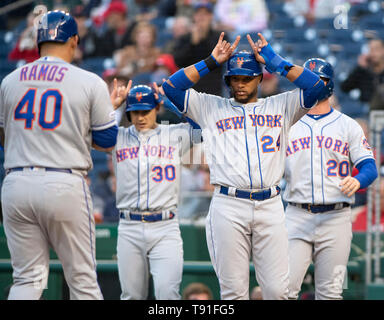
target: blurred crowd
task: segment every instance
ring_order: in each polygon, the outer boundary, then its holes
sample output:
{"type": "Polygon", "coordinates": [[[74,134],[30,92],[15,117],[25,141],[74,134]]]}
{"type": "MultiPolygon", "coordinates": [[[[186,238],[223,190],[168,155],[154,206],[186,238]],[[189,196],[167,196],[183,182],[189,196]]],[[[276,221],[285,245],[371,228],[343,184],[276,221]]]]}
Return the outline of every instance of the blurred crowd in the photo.
{"type": "MultiPolygon", "coordinates": [[[[237,34],[264,32],[267,38],[278,21],[277,14],[283,15],[299,26],[315,26],[319,20],[340,18],[338,22],[343,23],[343,8],[354,10],[354,18],[364,14],[364,10],[370,10],[371,14],[384,13],[383,2],[377,1],[351,0],[347,1],[295,0],[77,0],[36,0],[14,9],[15,1],[3,0],[1,7],[7,9],[0,12],[0,30],[11,32],[12,37],[8,36],[8,41],[13,45],[6,58],[9,62],[28,63],[38,58],[36,43],[36,20],[46,10],[63,10],[71,13],[78,23],[80,42],[74,63],[97,73],[110,85],[114,77],[124,84],[131,78],[135,84],[150,84],[154,82],[161,85],[162,81],[180,68],[193,64],[207,57],[216,43],[221,31],[226,31],[225,38],[232,41],[237,34]],[[338,4],[341,9],[337,12],[338,4]]],[[[384,109],[384,41],[379,31],[363,39],[365,43],[358,55],[353,57],[353,66],[348,74],[342,75],[337,79],[336,90],[352,97],[361,104],[361,109],[367,105],[371,109],[384,109]]],[[[209,183],[209,172],[203,158],[197,165],[187,161],[182,173],[182,199],[180,208],[181,218],[191,219],[203,216],[208,209],[212,187],[209,183]],[[195,196],[188,197],[189,192],[195,192],[195,196]]],[[[117,222],[118,218],[114,195],[116,180],[114,176],[110,158],[107,158],[107,165],[88,181],[94,196],[95,217],[98,222],[117,222]]],[[[200,80],[194,88],[199,91],[219,95],[229,95],[222,79],[225,65],[200,80]]],[[[278,76],[265,73],[259,91],[259,97],[265,97],[285,91],[278,76]]],[[[181,121],[178,117],[163,108],[159,114],[158,122],[177,123],[181,121]]],[[[366,196],[357,197],[358,205],[366,204],[366,196]]],[[[368,128],[368,116],[364,113],[361,120],[368,128]]],[[[333,107],[341,109],[336,95],[333,107]]],[[[124,116],[120,125],[129,126],[128,121],[124,116]]],[[[274,44],[279,45],[278,41],[274,39],[274,44]]],[[[313,52],[313,56],[317,56],[317,52],[313,52]]]]}

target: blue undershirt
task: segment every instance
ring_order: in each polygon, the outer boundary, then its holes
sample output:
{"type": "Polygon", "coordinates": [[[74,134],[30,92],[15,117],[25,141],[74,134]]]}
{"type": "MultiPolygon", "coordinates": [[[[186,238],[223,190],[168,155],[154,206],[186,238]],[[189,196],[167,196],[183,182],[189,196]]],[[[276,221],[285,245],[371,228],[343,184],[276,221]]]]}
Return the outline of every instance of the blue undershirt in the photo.
{"type": "Polygon", "coordinates": [[[92,141],[98,146],[102,148],[109,148],[115,146],[117,140],[118,128],[116,125],[113,126],[103,130],[93,131],[92,132],[92,141]]]}

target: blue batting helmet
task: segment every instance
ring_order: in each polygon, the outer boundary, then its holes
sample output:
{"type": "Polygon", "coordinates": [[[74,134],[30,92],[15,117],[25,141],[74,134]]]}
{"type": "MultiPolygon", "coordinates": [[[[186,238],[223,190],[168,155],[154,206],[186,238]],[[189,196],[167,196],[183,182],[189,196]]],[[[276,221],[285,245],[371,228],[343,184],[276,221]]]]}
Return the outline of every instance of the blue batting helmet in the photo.
{"type": "Polygon", "coordinates": [[[229,77],[235,75],[258,76],[263,74],[262,69],[259,63],[256,59],[254,55],[248,51],[241,51],[233,55],[227,62],[227,70],[224,76],[224,80],[227,85],[229,85],[229,77]]]}
{"type": "Polygon", "coordinates": [[[321,77],[321,78],[332,79],[334,73],[332,65],[323,59],[319,58],[312,58],[308,60],[304,63],[304,67],[310,70],[321,77]]]}
{"type": "Polygon", "coordinates": [[[333,75],[334,73],[332,65],[323,59],[319,58],[311,58],[306,61],[303,66],[319,76],[321,78],[327,79],[329,81],[328,82],[325,86],[323,95],[321,100],[329,98],[333,93],[334,89],[333,75]]]}
{"type": "Polygon", "coordinates": [[[126,112],[138,110],[151,110],[158,105],[160,101],[155,98],[154,90],[150,87],[145,85],[135,85],[130,91],[127,97],[126,102],[126,112]]]}
{"type": "Polygon", "coordinates": [[[49,11],[43,15],[39,21],[38,25],[37,36],[37,41],[38,47],[41,43],[48,42],[58,42],[63,43],[67,42],[69,38],[75,35],[78,35],[78,29],[77,24],[73,17],[67,13],[63,11],[56,10],[54,11],[49,11]]]}

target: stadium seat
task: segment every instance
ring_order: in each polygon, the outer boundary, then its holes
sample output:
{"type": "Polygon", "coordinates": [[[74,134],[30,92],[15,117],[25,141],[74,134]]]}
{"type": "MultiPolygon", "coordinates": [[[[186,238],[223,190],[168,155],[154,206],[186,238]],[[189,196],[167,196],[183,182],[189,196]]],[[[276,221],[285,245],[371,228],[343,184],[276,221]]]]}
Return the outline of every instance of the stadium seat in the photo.
{"type": "Polygon", "coordinates": [[[334,18],[324,18],[322,19],[316,19],[315,23],[314,24],[314,28],[320,30],[329,30],[334,28],[334,18]]]}
{"type": "Polygon", "coordinates": [[[358,18],[367,14],[370,12],[368,7],[368,3],[366,2],[362,3],[359,3],[353,4],[349,10],[348,15],[351,17],[356,17],[358,18]]]}
{"type": "Polygon", "coordinates": [[[268,8],[269,12],[273,13],[282,14],[287,14],[284,11],[283,6],[281,2],[281,1],[272,0],[268,0],[267,2],[266,0],[266,4],[268,8]]]}
{"type": "Polygon", "coordinates": [[[347,56],[352,56],[357,58],[358,55],[360,55],[362,46],[360,43],[351,42],[347,42],[343,44],[343,49],[341,52],[341,53],[344,57],[347,56]]]}
{"type": "Polygon", "coordinates": [[[156,46],[160,48],[164,48],[164,47],[167,43],[168,42],[172,39],[172,34],[169,32],[165,30],[158,29],[158,31],[156,39],[156,46]]]}
{"type": "Polygon", "coordinates": [[[353,99],[351,93],[346,93],[342,92],[338,85],[336,85],[336,90],[335,90],[338,101],[341,108],[341,112],[342,112],[349,116],[353,118],[366,117],[369,111],[369,109],[367,105],[359,100],[357,97],[353,99]]]}
{"type": "Polygon", "coordinates": [[[145,73],[141,73],[137,74],[132,77],[133,85],[137,85],[141,84],[146,85],[150,84],[151,80],[151,73],[147,72],[145,73]]]}
{"type": "Polygon", "coordinates": [[[272,29],[277,30],[290,30],[294,29],[294,22],[292,18],[285,16],[279,16],[270,21],[269,25],[272,29]]]}
{"type": "Polygon", "coordinates": [[[328,34],[329,43],[341,44],[349,42],[352,40],[352,32],[348,29],[331,29],[329,35],[328,34]]]}
{"type": "Polygon", "coordinates": [[[377,30],[379,34],[380,32],[381,34],[384,29],[384,15],[382,11],[378,13],[367,15],[361,18],[358,22],[362,29],[367,30],[377,30]]]}
{"type": "Polygon", "coordinates": [[[297,87],[287,79],[283,77],[279,77],[279,87],[282,93],[283,92],[293,90],[297,87]]]}
{"type": "Polygon", "coordinates": [[[293,57],[300,60],[305,60],[309,58],[317,55],[317,49],[318,45],[317,42],[307,42],[305,43],[288,43],[284,44],[284,52],[287,53],[293,57]]]}
{"type": "Polygon", "coordinates": [[[8,73],[4,72],[0,72],[0,84],[1,82],[5,77],[5,75],[6,77],[8,73]]]}
{"type": "Polygon", "coordinates": [[[156,17],[150,21],[151,23],[152,24],[156,26],[157,31],[160,31],[165,30],[166,26],[166,17],[156,17]]]}
{"type": "Polygon", "coordinates": [[[349,100],[344,100],[340,102],[341,108],[341,112],[342,112],[349,116],[353,118],[362,118],[366,117],[369,110],[367,110],[364,104],[357,100],[351,100],[347,99],[349,100]]]}
{"type": "Polygon", "coordinates": [[[93,161],[96,162],[106,162],[107,158],[106,153],[93,149],[91,151],[91,156],[93,161]]]}
{"type": "Polygon", "coordinates": [[[5,36],[7,32],[7,31],[4,30],[0,30],[0,44],[4,44],[5,42],[5,36]]]}
{"type": "Polygon", "coordinates": [[[92,148],[91,152],[91,156],[93,163],[93,168],[89,173],[89,175],[92,180],[96,179],[96,178],[100,172],[109,170],[108,169],[107,160],[107,154],[104,152],[98,151],[92,148]]]}
{"type": "Polygon", "coordinates": [[[286,32],[285,33],[285,37],[283,38],[284,42],[289,43],[294,43],[298,44],[300,43],[304,45],[308,42],[307,38],[306,37],[305,29],[297,28],[293,29],[286,32]]]}
{"type": "Polygon", "coordinates": [[[11,50],[11,49],[8,44],[4,43],[5,42],[0,42],[0,61],[5,59],[6,60],[8,55],[11,50]]]}
{"type": "Polygon", "coordinates": [[[9,73],[16,69],[17,67],[17,62],[11,61],[9,61],[5,59],[0,59],[0,73],[9,73]]]}

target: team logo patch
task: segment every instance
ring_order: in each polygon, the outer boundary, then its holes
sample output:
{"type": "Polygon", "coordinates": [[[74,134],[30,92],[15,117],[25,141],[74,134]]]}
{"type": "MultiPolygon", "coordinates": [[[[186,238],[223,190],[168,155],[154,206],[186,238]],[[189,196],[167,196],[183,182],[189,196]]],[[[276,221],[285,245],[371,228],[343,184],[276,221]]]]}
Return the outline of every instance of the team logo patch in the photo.
{"type": "Polygon", "coordinates": [[[366,138],[364,137],[362,141],[363,146],[368,150],[371,150],[371,148],[366,138]]]}
{"type": "Polygon", "coordinates": [[[241,68],[244,62],[244,57],[238,57],[236,61],[237,64],[239,68],[241,68]]]}
{"type": "Polygon", "coordinates": [[[50,29],[48,32],[49,35],[51,39],[55,39],[56,37],[56,29],[50,29]]]}
{"type": "Polygon", "coordinates": [[[116,118],[115,113],[115,111],[113,111],[109,114],[109,118],[112,120],[116,118]]]}
{"type": "Polygon", "coordinates": [[[316,62],[310,62],[309,65],[310,70],[313,71],[314,70],[316,66],[316,62]]]}
{"type": "Polygon", "coordinates": [[[136,98],[138,102],[140,102],[142,98],[143,97],[142,92],[136,92],[136,98]]]}

